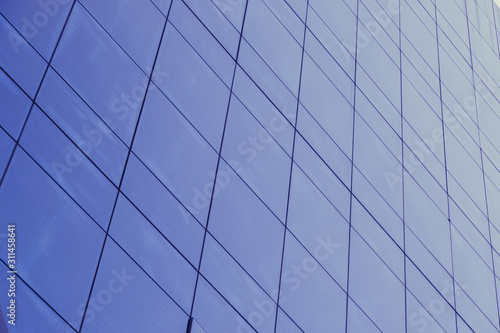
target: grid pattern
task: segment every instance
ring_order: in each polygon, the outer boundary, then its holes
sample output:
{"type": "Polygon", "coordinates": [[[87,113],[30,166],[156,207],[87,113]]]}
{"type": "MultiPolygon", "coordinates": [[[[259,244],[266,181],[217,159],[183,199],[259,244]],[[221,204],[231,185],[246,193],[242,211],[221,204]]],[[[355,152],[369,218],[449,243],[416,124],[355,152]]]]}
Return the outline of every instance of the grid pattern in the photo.
{"type": "MultiPolygon", "coordinates": [[[[299,332],[500,332],[498,292],[500,256],[500,11],[496,0],[79,0],[1,1],[0,7],[0,261],[7,270],[7,224],[17,225],[17,322],[9,332],[190,332],[194,333],[299,332]]],[[[2,290],[0,302],[4,312],[9,300],[2,290]]],[[[8,280],[1,278],[0,289],[8,290],[8,280]]]]}

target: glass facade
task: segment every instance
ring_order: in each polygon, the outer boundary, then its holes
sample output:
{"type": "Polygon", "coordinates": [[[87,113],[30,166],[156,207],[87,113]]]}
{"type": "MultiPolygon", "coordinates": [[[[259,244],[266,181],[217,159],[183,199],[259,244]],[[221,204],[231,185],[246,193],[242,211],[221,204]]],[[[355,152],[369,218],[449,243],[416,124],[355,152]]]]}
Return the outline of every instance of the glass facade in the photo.
{"type": "Polygon", "coordinates": [[[0,332],[40,333],[159,332],[180,333],[413,332],[500,333],[499,301],[500,273],[500,5],[496,0],[0,0],[0,267],[0,332]]]}

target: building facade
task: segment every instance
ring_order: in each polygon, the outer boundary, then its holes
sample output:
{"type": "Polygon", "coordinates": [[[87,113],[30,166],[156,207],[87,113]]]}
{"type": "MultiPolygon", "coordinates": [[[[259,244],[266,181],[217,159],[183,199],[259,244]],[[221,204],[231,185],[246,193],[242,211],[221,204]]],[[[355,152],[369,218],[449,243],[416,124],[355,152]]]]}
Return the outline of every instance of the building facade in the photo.
{"type": "Polygon", "coordinates": [[[224,333],[367,332],[499,332],[500,208],[500,10],[497,0],[28,0],[16,1],[0,1],[0,276],[0,300],[4,329],[12,333],[113,332],[224,333]]]}

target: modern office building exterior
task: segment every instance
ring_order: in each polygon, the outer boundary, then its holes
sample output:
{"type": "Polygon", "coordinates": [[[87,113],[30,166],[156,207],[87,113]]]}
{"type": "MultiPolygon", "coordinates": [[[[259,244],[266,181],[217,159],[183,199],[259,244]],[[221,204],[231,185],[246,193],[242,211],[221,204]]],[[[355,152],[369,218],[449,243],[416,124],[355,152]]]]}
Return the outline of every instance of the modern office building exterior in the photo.
{"type": "Polygon", "coordinates": [[[1,309],[0,332],[43,333],[157,333],[222,333],[433,332],[480,333],[499,332],[500,240],[500,6],[494,0],[0,0],[0,301],[1,309]]]}

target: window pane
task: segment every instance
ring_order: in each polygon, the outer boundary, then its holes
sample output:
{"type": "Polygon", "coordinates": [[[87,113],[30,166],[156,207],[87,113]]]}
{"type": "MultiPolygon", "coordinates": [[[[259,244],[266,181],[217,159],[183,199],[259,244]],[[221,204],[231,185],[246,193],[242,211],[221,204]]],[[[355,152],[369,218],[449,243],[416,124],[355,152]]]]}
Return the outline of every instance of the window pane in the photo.
{"type": "Polygon", "coordinates": [[[136,0],[124,2],[116,0],[103,2],[95,0],[81,0],[82,4],[117,42],[138,65],[149,75],[151,71],[153,63],[158,47],[165,19],[151,1],[145,0],[136,0]]]}
{"type": "MultiPolygon", "coordinates": [[[[16,233],[23,236],[16,239],[17,248],[24,249],[17,252],[17,267],[20,277],[72,325],[77,325],[82,319],[81,305],[87,300],[104,239],[104,232],[20,149],[18,149],[0,191],[0,214],[2,218],[2,230],[7,230],[7,223],[16,224],[16,233]],[[40,277],[51,277],[46,279],[40,279],[40,277]]],[[[0,257],[6,262],[7,250],[7,242],[2,242],[0,257]]]]}
{"type": "Polygon", "coordinates": [[[0,54],[0,60],[1,68],[11,77],[16,81],[19,85],[30,97],[34,97],[47,66],[47,64],[40,55],[36,53],[35,49],[25,41],[3,17],[0,17],[0,48],[2,51],[0,54]]]}
{"type": "Polygon", "coordinates": [[[264,289],[270,294],[278,285],[282,249],[283,231],[284,227],[268,208],[258,199],[225,162],[221,161],[217,182],[217,187],[209,222],[209,230],[214,236],[264,289]]]}
{"type": "Polygon", "coordinates": [[[76,3],[58,47],[52,63],[55,69],[108,125],[113,128],[124,142],[129,145],[134,131],[139,111],[144,95],[147,82],[147,78],[133,62],[82,7],[79,3],[76,3]]]}
{"type": "Polygon", "coordinates": [[[90,297],[89,306],[85,318],[82,331],[86,333],[99,331],[114,332],[139,332],[144,331],[154,333],[164,332],[166,326],[171,333],[185,333],[189,317],[119,248],[113,240],[107,240],[92,293],[90,297]]]}
{"type": "Polygon", "coordinates": [[[19,135],[27,115],[32,103],[31,101],[14,83],[3,71],[0,71],[0,101],[2,101],[2,106],[0,109],[0,126],[13,137],[17,139],[19,135]]]}
{"type": "Polygon", "coordinates": [[[196,271],[164,237],[155,228],[124,196],[120,196],[116,206],[110,230],[110,234],[117,243],[157,282],[178,305],[186,312],[190,311],[196,277],[196,271]]]}
{"type": "Polygon", "coordinates": [[[217,160],[217,154],[184,117],[156,87],[150,86],[135,140],[133,150],[136,154],[171,192],[189,209],[202,224],[206,223],[212,189],[207,188],[213,185],[213,175],[215,171],[217,160]]]}
{"type": "Polygon", "coordinates": [[[209,142],[217,150],[220,145],[229,96],[229,90],[213,71],[184,39],[172,25],[168,24],[165,31],[156,66],[169,74],[163,81],[153,78],[154,81],[173,103],[209,142]]]}
{"type": "Polygon", "coordinates": [[[31,115],[21,140],[21,145],[44,169],[48,173],[78,202],[85,211],[105,229],[107,228],[115,200],[116,188],[91,162],[36,106],[31,115]]]}

